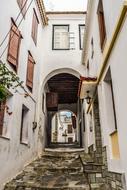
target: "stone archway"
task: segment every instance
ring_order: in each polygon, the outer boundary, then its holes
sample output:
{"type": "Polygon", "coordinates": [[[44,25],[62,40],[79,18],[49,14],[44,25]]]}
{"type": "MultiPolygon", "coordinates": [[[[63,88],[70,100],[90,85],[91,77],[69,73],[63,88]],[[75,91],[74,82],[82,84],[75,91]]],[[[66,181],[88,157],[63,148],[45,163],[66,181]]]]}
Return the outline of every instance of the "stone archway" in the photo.
{"type": "Polygon", "coordinates": [[[49,145],[51,141],[51,121],[54,114],[56,112],[60,110],[71,110],[73,113],[78,114],[78,102],[79,98],[78,97],[79,80],[80,74],[75,71],[73,71],[74,74],[67,73],[63,72],[58,74],[58,70],[56,73],[57,73],[55,76],[53,72],[52,74],[49,75],[53,77],[46,77],[48,78],[47,82],[45,84],[46,102],[47,120],[46,124],[47,140],[47,145],[49,145]],[[75,76],[76,75],[78,76],[75,76]]]}
{"type": "Polygon", "coordinates": [[[78,128],[77,116],[76,114],[69,110],[59,110],[59,111],[55,113],[52,117],[51,128],[51,143],[50,147],[54,147],[59,145],[59,147],[62,146],[75,146],[77,147],[79,143],[78,142],[78,128]],[[73,117],[74,119],[75,117],[75,123],[74,121],[73,117]]]}
{"type": "MultiPolygon", "coordinates": [[[[47,109],[46,102],[46,93],[50,92],[51,91],[53,92],[54,90],[49,89],[49,84],[49,82],[51,86],[50,87],[53,88],[53,87],[51,84],[55,77],[55,79],[60,77],[61,79],[61,76],[64,77],[64,81],[66,81],[65,83],[67,82],[66,80],[67,78],[63,76],[65,75],[69,77],[68,83],[72,79],[74,79],[73,83],[75,84],[75,80],[76,82],[75,94],[74,96],[72,92],[73,97],[74,98],[69,98],[72,96],[66,95],[66,97],[64,92],[61,93],[65,95],[64,96],[66,100],[65,102],[64,100],[64,104],[58,104],[58,110],[64,110],[62,109],[70,110],[76,114],[80,114],[76,112],[80,111],[78,109],[79,99],[77,95],[78,95],[78,90],[80,75],[80,73],[70,68],[64,68],[62,69],[57,69],[49,73],[45,78],[42,85],[40,93],[42,95],[39,97],[38,106],[38,114],[39,112],[38,118],[41,118],[42,135],[43,141],[43,148],[48,146],[48,145],[51,140],[51,119],[54,113],[54,111],[52,112],[51,110],[50,113],[47,109]],[[42,110],[43,105],[45,105],[45,111],[42,110]],[[68,103],[67,100],[67,99],[70,99],[68,103]],[[71,101],[73,99],[72,103],[71,101]]],[[[79,119],[77,115],[77,120],[79,123],[79,119]]],[[[59,90],[60,89],[56,88],[55,91],[59,90]]],[[[57,82],[60,81],[59,78],[57,82]]],[[[80,139],[82,134],[80,134],[80,139]]],[[[63,101],[61,97],[60,99],[63,101]]],[[[56,86],[57,88],[57,85],[56,86]]],[[[66,86],[67,88],[67,85],[66,86]]]]}

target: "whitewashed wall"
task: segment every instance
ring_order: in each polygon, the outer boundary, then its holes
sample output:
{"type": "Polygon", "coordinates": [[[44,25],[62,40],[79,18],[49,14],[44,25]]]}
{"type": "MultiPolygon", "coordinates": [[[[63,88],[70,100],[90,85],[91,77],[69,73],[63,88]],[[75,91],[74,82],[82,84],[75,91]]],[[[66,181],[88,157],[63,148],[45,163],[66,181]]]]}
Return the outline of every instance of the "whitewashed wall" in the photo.
{"type": "MultiPolygon", "coordinates": [[[[47,81],[53,76],[57,74],[63,73],[67,73],[72,74],[79,78],[81,74],[82,76],[86,73],[84,71],[84,67],[81,63],[81,58],[82,50],[80,50],[79,45],[79,24],[84,24],[85,22],[85,14],[55,14],[49,14],[51,15],[47,15],[49,19],[48,24],[49,22],[48,27],[44,28],[44,33],[42,37],[42,45],[44,48],[41,53],[43,55],[44,53],[44,56],[42,60],[42,68],[40,71],[41,76],[40,81],[40,88],[38,100],[38,113],[40,119],[41,117],[41,124],[44,132],[47,130],[45,130],[45,126],[44,119],[46,114],[45,112],[45,116],[42,111],[42,99],[41,94],[45,91],[44,87],[47,81]],[[53,25],[63,25],[65,24],[70,25],[70,31],[74,32],[75,34],[75,50],[52,50],[52,38],[53,32],[52,34],[53,25]]],[[[70,109],[66,107],[68,106],[66,104],[64,108],[62,106],[62,109],[70,109]]],[[[46,141],[45,137],[46,137],[44,133],[43,137],[44,142],[46,141]]]]}
{"type": "MultiPolygon", "coordinates": [[[[22,170],[22,168],[32,160],[37,157],[40,152],[41,154],[42,147],[41,143],[39,143],[41,139],[38,138],[38,132],[42,133],[37,128],[34,133],[31,127],[33,127],[32,123],[35,116],[35,121],[37,121],[37,117],[35,115],[35,111],[36,103],[38,96],[38,92],[40,81],[39,75],[40,67],[42,63],[43,57],[42,49],[44,49],[43,42],[43,27],[41,23],[40,14],[34,0],[28,12],[22,22],[19,28],[23,37],[20,48],[19,56],[18,75],[21,81],[26,81],[27,64],[28,54],[28,50],[30,50],[36,63],[34,73],[33,94],[30,93],[35,101],[34,103],[30,97],[24,98],[23,94],[25,93],[22,89],[18,88],[20,94],[12,92],[13,95],[6,104],[9,106],[9,110],[13,114],[9,116],[6,112],[5,115],[4,124],[8,129],[7,133],[4,138],[0,136],[0,166],[1,170],[0,175],[0,188],[1,190],[4,182],[8,181],[12,177],[22,170]],[[22,109],[22,104],[25,104],[29,109],[28,133],[28,145],[20,144],[21,115],[22,109]],[[39,19],[38,34],[38,38],[37,45],[36,47],[31,37],[32,22],[33,14],[33,8],[35,8],[39,19]]],[[[2,41],[10,29],[11,25],[11,16],[15,20],[20,10],[17,1],[11,0],[6,0],[1,2],[0,11],[2,16],[0,18],[0,42],[2,41]]],[[[7,39],[2,47],[0,47],[0,55],[7,44],[9,40],[9,35],[7,39]]],[[[2,59],[3,62],[7,63],[7,49],[2,59]]],[[[22,13],[16,23],[18,25],[22,18],[22,13]]],[[[30,2],[30,0],[28,0],[27,7],[30,2]]]]}
{"type": "MultiPolygon", "coordinates": [[[[110,135],[114,124],[112,118],[108,111],[109,109],[111,114],[111,101],[110,103],[111,98],[108,92],[108,87],[105,82],[101,82],[98,87],[99,105],[100,115],[102,134],[103,146],[107,146],[108,160],[108,166],[110,171],[117,172],[124,172],[126,175],[126,181],[127,179],[127,150],[126,152],[127,142],[126,137],[127,131],[126,122],[127,124],[126,109],[126,105],[127,89],[126,85],[127,77],[126,72],[127,68],[126,59],[126,51],[127,47],[126,38],[126,31],[127,21],[126,19],[123,26],[116,43],[112,51],[108,64],[111,68],[111,72],[113,85],[114,97],[116,112],[116,116],[118,128],[118,134],[120,150],[120,159],[113,159],[111,153],[111,148],[110,135]]],[[[103,0],[104,10],[106,29],[107,38],[104,50],[105,51],[101,52],[100,45],[99,31],[98,22],[97,12],[98,0],[92,1],[92,8],[87,12],[91,11],[91,15],[88,21],[88,31],[87,52],[86,63],[89,58],[90,65],[89,76],[93,77],[97,77],[101,68],[101,65],[104,58],[105,52],[109,44],[114,30],[124,1],[118,0],[115,1],[115,5],[113,0],[109,1],[110,0],[103,0]],[[91,42],[92,36],[94,41],[94,56],[91,60],[91,42]]],[[[86,69],[86,76],[88,72],[86,69]]],[[[86,132],[87,134],[87,129],[86,132]]]]}

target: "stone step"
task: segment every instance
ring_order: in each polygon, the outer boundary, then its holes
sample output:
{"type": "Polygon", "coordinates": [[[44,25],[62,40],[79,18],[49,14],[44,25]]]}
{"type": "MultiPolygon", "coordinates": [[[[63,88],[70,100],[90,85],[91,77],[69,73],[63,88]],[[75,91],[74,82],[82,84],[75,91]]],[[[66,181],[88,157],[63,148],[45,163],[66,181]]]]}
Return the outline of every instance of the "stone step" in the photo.
{"type": "Polygon", "coordinates": [[[80,187],[45,187],[47,186],[43,187],[27,187],[21,186],[19,187],[6,187],[5,190],[89,190],[89,187],[88,186],[80,187]]]}
{"type": "Polygon", "coordinates": [[[89,182],[94,186],[90,189],[93,190],[99,190],[100,186],[103,182],[102,176],[100,171],[101,165],[96,163],[90,162],[89,161],[92,161],[91,157],[87,154],[86,154],[79,152],[59,152],[47,150],[48,151],[45,151],[42,157],[37,159],[26,167],[24,169],[21,174],[16,177],[10,182],[5,186],[4,190],[58,190],[90,190],[89,186],[89,182]],[[85,166],[82,164],[81,159],[79,155],[81,153],[83,156],[88,162],[85,166]],[[84,166],[85,168],[85,172],[87,172],[87,174],[83,172],[84,166]]]}
{"type": "Polygon", "coordinates": [[[62,158],[60,159],[64,158],[62,159],[67,158],[76,158],[79,156],[77,154],[73,155],[75,154],[71,155],[73,154],[68,154],[62,153],[64,154],[60,153],[62,154],[58,153],[60,154],[57,153],[53,155],[54,154],[48,153],[50,154],[47,153],[42,155],[44,156],[42,157],[47,158],[53,158],[51,157],[56,158],[60,158],[58,159],[62,158]]]}
{"type": "Polygon", "coordinates": [[[90,164],[84,164],[83,167],[84,171],[87,171],[88,170],[92,172],[93,171],[97,171],[97,173],[100,172],[102,172],[102,165],[90,164]]]}
{"type": "Polygon", "coordinates": [[[83,152],[84,153],[80,153],[80,155],[79,155],[82,163],[85,164],[90,163],[94,163],[94,161],[92,157],[90,155],[83,152]]]}
{"type": "Polygon", "coordinates": [[[101,171],[95,170],[84,170],[85,173],[93,174],[93,173],[97,174],[102,172],[101,171]]]}
{"type": "MultiPolygon", "coordinates": [[[[5,190],[90,190],[90,189],[89,185],[83,185],[85,186],[75,187],[76,186],[68,187],[64,186],[62,187],[58,186],[60,187],[52,187],[42,186],[44,187],[36,186],[31,186],[33,187],[29,186],[7,186],[6,185],[5,190]]],[[[95,184],[91,184],[91,190],[112,190],[104,184],[103,183],[97,184],[99,183],[93,183],[95,184]]]]}

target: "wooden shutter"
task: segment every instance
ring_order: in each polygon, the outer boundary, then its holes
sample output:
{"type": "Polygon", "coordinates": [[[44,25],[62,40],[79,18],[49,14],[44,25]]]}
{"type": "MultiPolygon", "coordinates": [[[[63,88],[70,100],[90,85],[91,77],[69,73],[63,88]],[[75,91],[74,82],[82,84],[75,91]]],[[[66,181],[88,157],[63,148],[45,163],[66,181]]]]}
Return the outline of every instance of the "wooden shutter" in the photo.
{"type": "Polygon", "coordinates": [[[68,133],[72,133],[73,132],[72,129],[72,125],[68,125],[68,133]]]}
{"type": "Polygon", "coordinates": [[[6,101],[2,101],[4,102],[0,102],[0,135],[2,135],[3,128],[4,116],[5,109],[6,103],[6,101]]]}
{"type": "Polygon", "coordinates": [[[64,26],[60,25],[62,26],[54,26],[54,40],[53,49],[69,49],[69,26],[64,26]]]}
{"type": "Polygon", "coordinates": [[[33,58],[29,52],[28,58],[27,71],[27,77],[26,84],[32,91],[33,86],[33,82],[34,70],[34,65],[35,63],[33,58]]]}
{"type": "Polygon", "coordinates": [[[17,70],[18,64],[19,46],[20,47],[21,36],[20,32],[14,24],[15,23],[12,23],[10,35],[9,44],[8,51],[8,55],[7,59],[9,63],[13,66],[15,70],[17,70]]]}
{"type": "Polygon", "coordinates": [[[25,16],[26,10],[26,0],[17,0],[19,6],[22,11],[23,16],[25,16]]]}
{"type": "Polygon", "coordinates": [[[50,111],[57,111],[58,107],[58,94],[56,93],[50,92],[52,93],[47,93],[46,96],[46,100],[47,110],[50,111]]]}
{"type": "Polygon", "coordinates": [[[33,15],[32,28],[32,35],[31,33],[34,43],[37,44],[37,39],[38,25],[39,21],[37,17],[37,15],[35,11],[35,8],[34,11],[33,15]]]}
{"type": "Polygon", "coordinates": [[[103,49],[103,45],[106,37],[106,32],[105,23],[104,14],[102,0],[100,0],[99,2],[98,9],[98,13],[97,11],[98,15],[98,19],[99,27],[100,37],[100,41],[101,49],[103,49]]]}
{"type": "Polygon", "coordinates": [[[71,137],[68,138],[68,143],[73,143],[73,138],[71,137]]]}
{"type": "Polygon", "coordinates": [[[17,0],[19,7],[22,8],[22,5],[24,0],[17,0]]]}
{"type": "Polygon", "coordinates": [[[74,116],[72,116],[72,125],[75,130],[76,128],[76,117],[74,116]]]}

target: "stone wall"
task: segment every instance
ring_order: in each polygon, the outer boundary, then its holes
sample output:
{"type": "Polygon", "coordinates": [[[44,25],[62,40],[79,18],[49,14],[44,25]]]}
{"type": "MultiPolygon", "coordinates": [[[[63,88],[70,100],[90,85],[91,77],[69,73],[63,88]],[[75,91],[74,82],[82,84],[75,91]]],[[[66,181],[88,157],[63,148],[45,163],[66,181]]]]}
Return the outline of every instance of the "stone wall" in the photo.
{"type": "Polygon", "coordinates": [[[126,188],[125,175],[123,174],[112,172],[108,171],[108,168],[107,155],[106,147],[103,147],[102,152],[104,166],[102,168],[102,174],[103,176],[106,180],[107,184],[109,184],[110,185],[112,190],[125,190],[126,188]]]}
{"type": "Polygon", "coordinates": [[[100,123],[99,112],[98,100],[97,97],[94,103],[94,111],[95,129],[95,144],[96,150],[94,151],[93,145],[89,147],[89,153],[92,157],[95,163],[102,164],[102,174],[103,182],[104,180],[107,185],[108,186],[105,186],[105,189],[112,190],[126,190],[126,188],[125,183],[126,185],[125,179],[125,175],[123,174],[112,172],[111,173],[108,169],[107,154],[106,147],[102,147],[101,129],[100,123]]]}
{"type": "Polygon", "coordinates": [[[101,163],[103,162],[102,155],[102,145],[101,130],[100,122],[99,113],[98,104],[98,100],[96,99],[94,103],[94,115],[95,131],[95,143],[96,151],[94,151],[94,149],[93,145],[89,147],[89,153],[92,157],[96,163],[101,163]]]}

